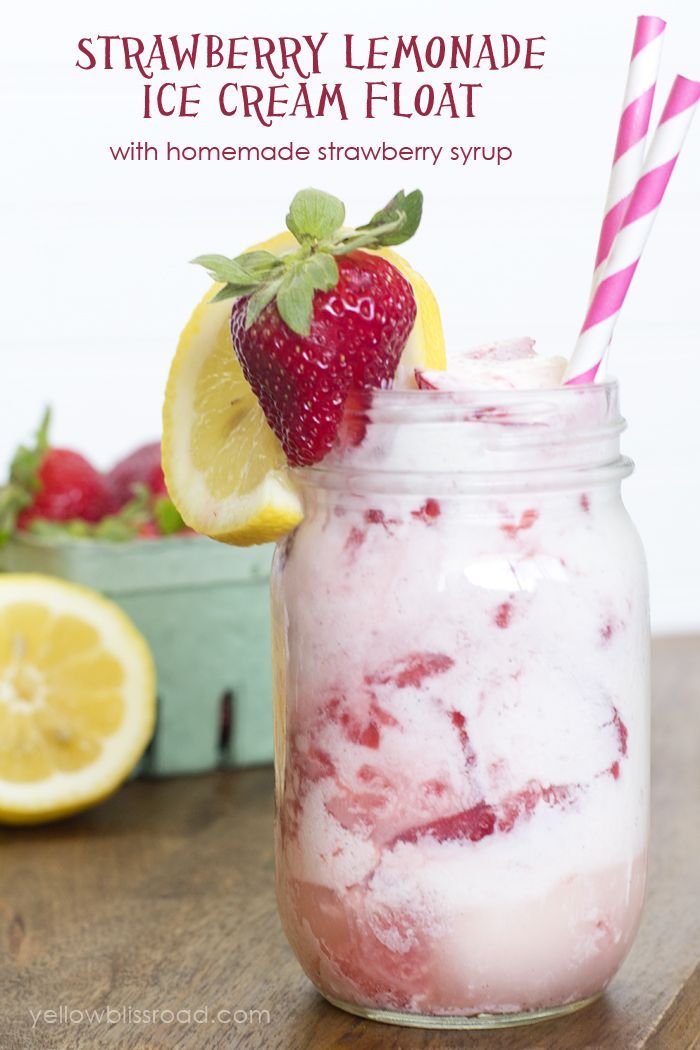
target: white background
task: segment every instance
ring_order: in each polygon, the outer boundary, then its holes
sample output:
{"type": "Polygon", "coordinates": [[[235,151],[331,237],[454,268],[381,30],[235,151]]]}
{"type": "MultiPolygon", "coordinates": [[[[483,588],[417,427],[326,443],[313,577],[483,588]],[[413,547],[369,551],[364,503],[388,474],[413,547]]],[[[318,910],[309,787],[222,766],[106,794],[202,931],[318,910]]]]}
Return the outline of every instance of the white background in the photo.
{"type": "MultiPolygon", "coordinates": [[[[177,335],[207,279],[186,261],[205,250],[233,254],[281,228],[287,203],[297,188],[314,183],[345,198],[351,221],[362,221],[398,188],[420,186],[427,196],[423,227],[406,253],[431,282],[440,300],[450,347],[460,347],[486,338],[531,333],[548,352],[568,353],[582,320],[638,5],[637,0],[595,0],[573,7],[558,0],[483,0],[416,4],[397,0],[250,5],[212,0],[56,4],[45,0],[6,14],[0,44],[2,311],[0,330],[0,465],[3,469],[17,441],[32,431],[45,402],[55,408],[54,439],[85,450],[102,466],[158,432],[162,389],[177,335]],[[223,118],[216,112],[217,74],[175,75],[172,79],[201,81],[205,103],[197,120],[141,120],[142,81],[136,72],[79,72],[75,67],[80,36],[186,34],[195,31],[225,36],[333,33],[322,52],[326,79],[362,82],[363,75],[342,73],[340,35],[503,33],[547,36],[544,70],[486,72],[474,120],[283,120],[267,131],[249,120],[223,118]],[[155,143],[344,143],[509,145],[515,154],[507,165],[350,164],[114,163],[106,146],[146,138],[155,143]]],[[[626,500],[646,543],[651,571],[654,626],[658,632],[700,629],[698,417],[700,382],[700,118],[686,145],[615,335],[612,370],[621,380],[624,412],[630,423],[625,449],[637,462],[637,473],[626,485],[626,500]]],[[[657,110],[676,72],[700,79],[700,5],[689,0],[660,0],[653,12],[669,20],[657,110]]],[[[255,75],[238,73],[225,79],[256,80],[255,75]]],[[[392,80],[391,70],[367,77],[392,80]]]]}

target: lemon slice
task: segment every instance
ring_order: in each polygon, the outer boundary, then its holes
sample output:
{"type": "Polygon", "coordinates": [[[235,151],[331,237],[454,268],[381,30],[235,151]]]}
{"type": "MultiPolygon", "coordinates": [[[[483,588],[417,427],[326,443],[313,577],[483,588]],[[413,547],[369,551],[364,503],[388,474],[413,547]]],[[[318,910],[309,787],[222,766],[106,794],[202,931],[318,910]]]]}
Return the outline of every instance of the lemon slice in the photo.
{"type": "Polygon", "coordinates": [[[105,798],[127,777],[153,734],[155,718],[155,670],[147,643],[119,607],[88,589],[40,575],[0,574],[0,822],[26,824],[55,819],[81,810],[105,798]]]}
{"type": "MultiPolygon", "coordinates": [[[[168,491],[188,526],[216,540],[242,546],[275,541],[296,527],[303,518],[303,507],[283,451],[244,376],[231,345],[230,326],[231,301],[210,302],[220,285],[213,285],[195,309],[180,338],[168,380],[164,402],[162,458],[168,491]]],[[[414,368],[440,370],[446,367],[444,338],[437,303],[427,283],[393,249],[378,250],[411,282],[417,304],[417,317],[399,365],[402,376],[412,376],[414,368]]],[[[249,250],[266,250],[280,255],[299,246],[291,233],[285,232],[249,250]]]]}
{"type": "Polygon", "coordinates": [[[406,345],[401,356],[397,377],[403,376],[404,383],[410,381],[411,385],[415,385],[414,369],[444,371],[447,366],[445,342],[440,313],[436,298],[427,282],[404,258],[390,248],[384,248],[372,253],[381,255],[396,267],[411,284],[417,304],[416,320],[406,345]]]}
{"type": "Polygon", "coordinates": [[[163,414],[162,460],[168,491],[188,527],[215,539],[243,546],[274,540],[294,528],[303,517],[301,500],[293,484],[284,453],[244,375],[231,346],[230,324],[231,302],[209,303],[218,286],[214,286],[197,306],[180,339],[167,384],[163,414]]]}

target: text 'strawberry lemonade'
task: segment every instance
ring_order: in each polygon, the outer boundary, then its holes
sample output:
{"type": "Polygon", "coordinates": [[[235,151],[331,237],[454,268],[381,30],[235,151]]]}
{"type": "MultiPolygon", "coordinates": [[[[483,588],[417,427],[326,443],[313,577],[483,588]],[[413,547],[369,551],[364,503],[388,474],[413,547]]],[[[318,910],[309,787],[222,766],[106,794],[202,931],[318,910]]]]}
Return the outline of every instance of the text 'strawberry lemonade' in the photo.
{"type": "MultiPolygon", "coordinates": [[[[632,469],[618,448],[622,427],[616,383],[595,382],[626,291],[700,94],[700,84],[677,77],[638,185],[607,215],[590,306],[572,359],[539,357],[529,338],[487,346],[446,361],[437,303],[422,278],[392,249],[414,233],[421,217],[422,195],[399,193],[364,226],[347,230],[342,202],[315,189],[296,194],[287,217],[288,232],[231,260],[217,254],[198,258],[218,283],[184,330],[170,374],[164,412],[164,466],[169,491],[188,525],[217,539],[241,545],[279,539],[272,578],[276,733],[278,903],[286,933],[308,976],[331,1002],[367,1016],[407,1024],[472,1027],[517,1023],[575,1009],[600,994],[623,961],[637,929],[644,891],[647,843],[649,742],[648,604],[644,553],[620,497],[620,482],[632,469]]],[[[630,85],[657,55],[661,19],[639,20],[630,85]]],[[[646,130],[648,108],[634,127],[646,130]]]]}

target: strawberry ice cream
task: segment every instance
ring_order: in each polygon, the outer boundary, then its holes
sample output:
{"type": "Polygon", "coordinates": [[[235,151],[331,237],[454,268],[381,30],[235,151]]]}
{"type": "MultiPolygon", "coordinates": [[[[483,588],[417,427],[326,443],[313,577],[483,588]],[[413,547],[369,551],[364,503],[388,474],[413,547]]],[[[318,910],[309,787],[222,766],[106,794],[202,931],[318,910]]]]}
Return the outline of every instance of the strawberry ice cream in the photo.
{"type": "Polygon", "coordinates": [[[569,1009],[601,993],[620,965],[637,929],[644,890],[648,793],[648,634],[646,576],[641,545],[620,499],[619,482],[632,468],[619,454],[620,419],[615,385],[562,389],[557,359],[541,359],[521,341],[472,353],[449,373],[418,374],[419,391],[377,391],[358,406],[345,438],[317,467],[299,472],[307,509],[304,524],[278,548],[273,575],[276,694],[279,904],[287,934],[309,977],[331,1001],[371,1017],[411,1024],[496,1025],[569,1009]]]}
{"type": "Polygon", "coordinates": [[[565,358],[558,356],[549,357],[537,354],[534,348],[534,339],[525,338],[496,342],[472,349],[451,359],[449,371],[416,370],[415,379],[419,388],[430,390],[524,389],[552,388],[561,384],[567,362],[565,358]]]}

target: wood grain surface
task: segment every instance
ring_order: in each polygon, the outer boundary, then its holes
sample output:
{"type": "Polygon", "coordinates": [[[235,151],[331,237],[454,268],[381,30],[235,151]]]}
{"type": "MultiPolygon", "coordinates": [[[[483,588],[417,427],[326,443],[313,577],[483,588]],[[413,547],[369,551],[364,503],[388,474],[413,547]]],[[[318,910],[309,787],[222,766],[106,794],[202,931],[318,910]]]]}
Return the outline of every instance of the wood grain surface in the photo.
{"type": "Polygon", "coordinates": [[[643,924],[632,953],[605,998],[577,1015],[531,1027],[487,1033],[448,1033],[403,1029],[361,1021],[327,1005],[306,981],[284,939],[275,912],[272,832],[273,776],[269,769],[154,782],[132,782],[98,809],[59,824],[36,829],[0,829],[0,1050],[188,1049],[245,1048],[249,1050],[325,1050],[332,1048],[407,1050],[486,1050],[690,1050],[700,1046],[700,859],[698,844],[700,804],[700,640],[690,638],[657,641],[654,652],[654,735],[653,840],[649,891],[643,924]],[[158,1022],[136,1014],[148,1010],[173,1011],[158,1022]]]}

